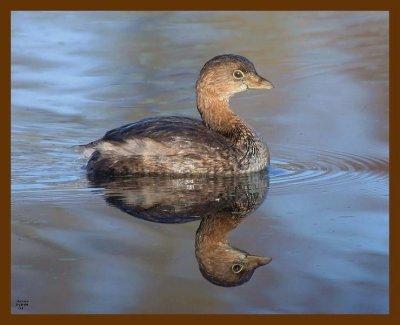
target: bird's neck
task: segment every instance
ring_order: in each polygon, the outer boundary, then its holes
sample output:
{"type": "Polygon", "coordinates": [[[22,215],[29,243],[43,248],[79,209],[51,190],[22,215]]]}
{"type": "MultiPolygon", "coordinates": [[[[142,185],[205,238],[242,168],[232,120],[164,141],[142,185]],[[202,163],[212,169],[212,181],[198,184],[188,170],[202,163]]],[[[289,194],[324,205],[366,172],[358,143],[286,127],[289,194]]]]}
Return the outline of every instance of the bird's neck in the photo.
{"type": "Polygon", "coordinates": [[[228,139],[231,144],[230,148],[236,151],[235,157],[237,157],[240,169],[247,169],[254,160],[267,155],[265,147],[256,134],[243,120],[232,111],[229,105],[229,97],[225,97],[219,96],[211,91],[201,88],[197,83],[197,108],[205,124],[211,129],[228,139]]]}
{"type": "Polygon", "coordinates": [[[219,96],[211,91],[204,89],[197,89],[197,108],[205,124],[211,129],[230,139],[234,142],[236,142],[250,136],[250,137],[254,136],[251,130],[243,121],[243,120],[232,111],[229,104],[229,97],[219,96]]]}

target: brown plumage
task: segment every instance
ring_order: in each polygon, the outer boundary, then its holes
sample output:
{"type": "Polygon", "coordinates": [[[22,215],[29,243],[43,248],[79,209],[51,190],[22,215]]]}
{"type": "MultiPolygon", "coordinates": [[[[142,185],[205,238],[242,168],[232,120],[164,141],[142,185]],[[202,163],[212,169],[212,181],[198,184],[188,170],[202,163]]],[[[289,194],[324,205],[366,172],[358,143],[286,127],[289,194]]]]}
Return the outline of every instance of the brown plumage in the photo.
{"type": "Polygon", "coordinates": [[[244,91],[250,88],[259,89],[272,89],[272,84],[258,75],[252,63],[247,59],[241,56],[230,54],[226,54],[215,57],[206,63],[201,70],[196,85],[197,107],[203,121],[190,118],[174,116],[168,117],[149,118],[125,125],[107,132],[103,138],[82,146],[91,155],[87,166],[87,170],[90,177],[106,177],[118,175],[140,174],[144,175],[167,174],[205,174],[214,175],[221,174],[225,175],[252,172],[264,169],[269,165],[269,155],[268,148],[252,129],[243,122],[229,107],[229,98],[236,93],[244,91]]]}

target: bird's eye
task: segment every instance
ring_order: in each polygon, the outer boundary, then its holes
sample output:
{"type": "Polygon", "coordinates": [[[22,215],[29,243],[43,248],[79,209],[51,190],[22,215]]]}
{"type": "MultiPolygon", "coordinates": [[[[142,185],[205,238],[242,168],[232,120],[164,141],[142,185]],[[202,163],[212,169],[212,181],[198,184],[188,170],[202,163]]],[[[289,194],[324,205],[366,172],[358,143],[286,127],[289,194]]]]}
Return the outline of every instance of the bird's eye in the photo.
{"type": "Polygon", "coordinates": [[[238,273],[242,271],[243,267],[243,265],[239,264],[235,264],[232,266],[232,270],[234,273],[238,273]]]}
{"type": "Polygon", "coordinates": [[[237,79],[242,79],[244,77],[244,73],[240,70],[235,70],[233,73],[234,78],[237,79]]]}

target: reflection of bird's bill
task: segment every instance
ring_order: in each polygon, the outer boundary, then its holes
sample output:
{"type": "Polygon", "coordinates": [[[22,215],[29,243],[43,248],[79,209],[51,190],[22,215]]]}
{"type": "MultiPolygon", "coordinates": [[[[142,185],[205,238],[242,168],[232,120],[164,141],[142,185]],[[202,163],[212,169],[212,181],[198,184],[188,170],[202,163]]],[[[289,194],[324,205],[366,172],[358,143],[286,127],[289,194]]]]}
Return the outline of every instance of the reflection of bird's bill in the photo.
{"type": "Polygon", "coordinates": [[[260,256],[254,255],[248,255],[247,258],[249,262],[250,265],[253,266],[257,267],[268,264],[269,263],[273,260],[271,259],[273,258],[260,256]]]}
{"type": "Polygon", "coordinates": [[[249,254],[249,253],[243,250],[236,247],[231,247],[235,250],[241,252],[246,255],[246,259],[248,260],[250,266],[255,267],[263,266],[264,265],[269,264],[272,260],[272,258],[271,257],[267,257],[249,254]]]}

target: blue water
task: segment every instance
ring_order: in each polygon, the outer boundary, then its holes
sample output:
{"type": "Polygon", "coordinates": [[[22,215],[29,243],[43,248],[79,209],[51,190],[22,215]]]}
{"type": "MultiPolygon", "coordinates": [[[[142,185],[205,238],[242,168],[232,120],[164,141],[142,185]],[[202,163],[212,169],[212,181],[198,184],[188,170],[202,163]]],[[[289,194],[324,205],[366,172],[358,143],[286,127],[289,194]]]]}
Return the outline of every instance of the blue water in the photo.
{"type": "MultiPolygon", "coordinates": [[[[388,14],[383,12],[12,12],[12,311],[16,313],[388,313],[388,14]],[[107,130],[144,117],[174,114],[199,117],[195,107],[194,83],[204,62],[215,55],[228,52],[242,54],[252,60],[259,73],[273,82],[276,88],[268,92],[247,92],[232,99],[233,109],[258,131],[270,146],[272,162],[268,194],[258,208],[244,219],[230,235],[232,245],[252,253],[272,257],[271,263],[256,270],[252,278],[241,286],[226,288],[213,285],[201,275],[194,253],[194,242],[199,220],[178,224],[164,224],[136,218],[105,201],[112,191],[132,206],[167,201],[181,190],[184,196],[196,187],[196,183],[175,184],[163,188],[147,185],[125,192],[89,184],[84,171],[85,160],[70,149],[71,145],[86,143],[102,136],[107,130]],[[17,299],[29,299],[29,306],[20,311],[15,305],[17,299]]],[[[204,197],[211,198],[219,192],[211,192],[204,197]]]]}

